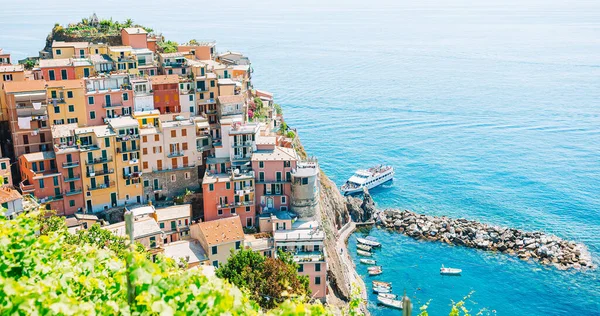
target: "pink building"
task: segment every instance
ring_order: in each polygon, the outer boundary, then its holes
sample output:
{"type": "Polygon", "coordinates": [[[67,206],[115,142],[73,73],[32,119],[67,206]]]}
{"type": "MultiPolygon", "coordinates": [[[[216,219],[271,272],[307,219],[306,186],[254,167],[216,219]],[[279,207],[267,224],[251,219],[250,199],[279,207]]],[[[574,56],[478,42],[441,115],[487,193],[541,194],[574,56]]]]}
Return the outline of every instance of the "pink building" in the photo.
{"type": "Polygon", "coordinates": [[[46,59],[40,60],[39,64],[42,74],[43,79],[50,81],[57,80],[69,80],[76,79],[75,68],[71,59],[68,58],[64,59],[46,59]]]}
{"type": "Polygon", "coordinates": [[[257,208],[261,213],[269,211],[286,211],[290,209],[291,184],[291,174],[293,169],[295,169],[298,160],[297,155],[294,149],[275,146],[274,142],[271,144],[267,144],[258,138],[257,145],[258,150],[252,154],[251,163],[255,174],[256,186],[256,198],[257,208]]]}
{"type": "Polygon", "coordinates": [[[55,155],[53,151],[40,152],[25,154],[18,158],[22,181],[20,184],[20,188],[24,195],[28,193],[39,199],[43,203],[49,203],[49,209],[56,210],[62,215],[63,205],[63,198],[60,179],[61,175],[58,171],[56,164],[55,155]]]}
{"type": "MultiPolygon", "coordinates": [[[[204,221],[211,221],[238,215],[243,227],[250,227],[256,225],[255,197],[254,196],[254,176],[252,172],[240,172],[218,173],[208,170],[204,177],[202,185],[203,189],[204,221]]],[[[219,169],[225,167],[218,164],[219,169]]]]}
{"type": "Polygon", "coordinates": [[[108,77],[103,77],[91,78],[86,80],[86,102],[88,126],[105,125],[104,118],[113,118],[125,115],[132,115],[134,107],[134,101],[133,92],[125,82],[127,75],[112,75],[108,77]]]}
{"type": "Polygon", "coordinates": [[[142,28],[136,27],[131,28],[125,28],[121,30],[122,42],[124,46],[130,46],[135,49],[148,48],[147,36],[147,32],[142,28]]]}

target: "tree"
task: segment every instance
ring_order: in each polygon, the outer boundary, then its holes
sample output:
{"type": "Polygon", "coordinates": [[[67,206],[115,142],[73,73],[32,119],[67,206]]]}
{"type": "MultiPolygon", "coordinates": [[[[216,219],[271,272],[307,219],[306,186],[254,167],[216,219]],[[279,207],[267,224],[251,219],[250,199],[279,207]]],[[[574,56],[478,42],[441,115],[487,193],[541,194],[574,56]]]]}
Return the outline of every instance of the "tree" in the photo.
{"type": "Polygon", "coordinates": [[[36,64],[34,60],[30,59],[27,59],[23,64],[25,69],[30,70],[34,68],[35,64],[36,64]]]}
{"type": "Polygon", "coordinates": [[[124,22],[123,27],[131,27],[133,24],[133,20],[130,18],[129,18],[124,22]]]}
{"type": "Polygon", "coordinates": [[[159,47],[161,48],[164,53],[170,53],[177,52],[177,49],[178,43],[173,41],[162,41],[158,43],[159,47]]]}
{"type": "Polygon", "coordinates": [[[190,45],[197,45],[199,44],[197,40],[196,39],[192,39],[187,43],[190,45]]]}
{"type": "MultiPolygon", "coordinates": [[[[52,221],[63,221],[55,230],[47,230],[41,235],[42,222],[39,214],[30,213],[20,215],[11,221],[0,215],[0,290],[0,315],[117,315],[223,315],[258,315],[262,313],[258,305],[236,287],[221,279],[207,277],[195,270],[181,270],[169,259],[153,261],[137,251],[127,252],[123,258],[109,248],[99,248],[96,243],[83,240],[72,244],[67,237],[63,218],[55,217],[52,221]],[[128,278],[134,295],[132,301],[128,300],[128,278]]],[[[274,310],[268,311],[267,315],[331,315],[321,304],[309,304],[287,301],[274,310]]]]}
{"type": "Polygon", "coordinates": [[[283,121],[280,125],[279,132],[282,135],[286,135],[288,129],[288,125],[284,122],[283,121]]]}
{"type": "Polygon", "coordinates": [[[298,302],[306,302],[310,295],[309,282],[307,277],[303,276],[299,276],[297,272],[298,266],[289,255],[284,254],[280,254],[279,258],[268,258],[249,249],[243,249],[231,254],[226,264],[218,268],[216,273],[218,277],[226,279],[249,293],[250,297],[262,307],[270,309],[276,307],[287,299],[293,299],[298,302]]]}
{"type": "Polygon", "coordinates": [[[282,109],[280,105],[275,103],[273,106],[275,108],[276,114],[280,115],[284,114],[283,113],[282,109]]]}

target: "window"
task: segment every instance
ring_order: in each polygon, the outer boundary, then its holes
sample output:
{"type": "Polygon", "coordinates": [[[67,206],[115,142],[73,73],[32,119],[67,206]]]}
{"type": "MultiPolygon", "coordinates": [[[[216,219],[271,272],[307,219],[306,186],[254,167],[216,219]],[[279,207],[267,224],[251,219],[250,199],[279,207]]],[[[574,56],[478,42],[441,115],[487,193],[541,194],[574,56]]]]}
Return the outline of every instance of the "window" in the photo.
{"type": "Polygon", "coordinates": [[[210,92],[210,99],[214,99],[214,92],[210,92]]]}
{"type": "Polygon", "coordinates": [[[13,78],[12,74],[4,74],[3,76],[3,80],[6,81],[12,81],[13,79],[13,78]]]}
{"type": "Polygon", "coordinates": [[[70,112],[74,112],[74,105],[68,105],[68,111],[70,112]]]}
{"type": "Polygon", "coordinates": [[[142,153],[144,154],[142,155],[147,155],[148,153],[147,148],[143,148],[142,153]]]}
{"type": "Polygon", "coordinates": [[[284,168],[289,168],[291,166],[291,162],[289,161],[284,161],[284,168]]]}
{"type": "Polygon", "coordinates": [[[291,174],[290,172],[286,172],[286,176],[285,181],[291,181],[291,174]]]}
{"type": "Polygon", "coordinates": [[[49,70],[48,72],[49,76],[49,80],[55,80],[55,74],[54,70],[49,70]]]}
{"type": "Polygon", "coordinates": [[[0,163],[0,168],[3,170],[7,169],[6,168],[6,164],[7,163],[4,162],[0,163]]]}
{"type": "Polygon", "coordinates": [[[94,98],[93,96],[89,96],[88,99],[88,103],[89,105],[93,105],[94,103],[94,98]]]}
{"type": "Polygon", "coordinates": [[[42,189],[45,187],[44,183],[44,179],[40,179],[38,180],[39,184],[39,188],[42,189]]]}
{"type": "Polygon", "coordinates": [[[154,139],[155,137],[155,141],[159,141],[159,135],[157,135],[159,134],[155,135],[154,139]]]}
{"type": "Polygon", "coordinates": [[[56,55],[61,55],[62,53],[61,49],[56,49],[56,55]]]}
{"type": "Polygon", "coordinates": [[[209,184],[209,191],[213,191],[214,189],[214,184],[209,184]]]}
{"type": "Polygon", "coordinates": [[[259,172],[259,181],[264,182],[264,172],[259,172]]]}
{"type": "Polygon", "coordinates": [[[235,244],[235,249],[240,249],[241,243],[240,241],[236,241],[235,244]]]}
{"type": "Polygon", "coordinates": [[[171,175],[171,182],[176,182],[176,175],[172,174],[174,175],[171,175]]]}
{"type": "Polygon", "coordinates": [[[217,246],[212,246],[211,249],[211,253],[212,255],[216,255],[218,251],[217,246]]]}
{"type": "Polygon", "coordinates": [[[302,178],[302,185],[307,185],[308,183],[308,178],[302,178]]]}
{"type": "Polygon", "coordinates": [[[219,265],[217,260],[216,260],[214,261],[213,262],[213,266],[216,268],[218,268],[219,265]]]}
{"type": "Polygon", "coordinates": [[[246,225],[247,227],[251,227],[252,225],[252,219],[251,217],[247,217],[246,220],[247,221],[246,225]]]}
{"type": "Polygon", "coordinates": [[[320,285],[321,283],[321,277],[315,277],[315,283],[316,285],[320,285]]]}
{"type": "Polygon", "coordinates": [[[148,179],[144,179],[143,183],[144,187],[148,187],[149,185],[149,180],[148,179]]]}
{"type": "Polygon", "coordinates": [[[194,101],[194,96],[193,95],[189,95],[189,101],[194,101]]]}
{"type": "Polygon", "coordinates": [[[127,161],[128,159],[128,155],[126,154],[122,154],[122,157],[123,161],[127,161]]]}
{"type": "Polygon", "coordinates": [[[145,161],[143,163],[143,169],[148,169],[149,167],[148,163],[149,162],[145,161]]]}
{"type": "Polygon", "coordinates": [[[231,189],[231,183],[230,182],[226,182],[226,189],[229,190],[231,189]]]}
{"type": "Polygon", "coordinates": [[[164,221],[163,223],[162,221],[159,225],[161,229],[164,229],[165,227],[164,221]]]}
{"type": "Polygon", "coordinates": [[[54,177],[53,178],[53,182],[54,186],[58,186],[59,182],[58,184],[58,177],[56,176],[54,177]]]}
{"type": "Polygon", "coordinates": [[[317,272],[321,271],[321,265],[320,263],[316,263],[315,266],[315,271],[317,271],[317,272]]]}
{"type": "Polygon", "coordinates": [[[155,248],[156,246],[156,238],[155,236],[151,236],[150,239],[150,248],[155,248]]]}
{"type": "Polygon", "coordinates": [[[73,98],[73,92],[71,91],[67,91],[67,98],[73,98]]]}
{"type": "Polygon", "coordinates": [[[67,80],[68,78],[67,74],[67,70],[66,69],[62,69],[61,72],[61,76],[62,80],[67,80]]]}
{"type": "Polygon", "coordinates": [[[251,209],[248,205],[246,208],[246,212],[250,212],[250,208],[251,209]]]}
{"type": "Polygon", "coordinates": [[[280,182],[282,180],[281,177],[282,176],[281,172],[276,172],[276,181],[280,182]]]}
{"type": "MultiPolygon", "coordinates": [[[[190,179],[190,174],[191,173],[187,172],[185,173],[184,174],[184,178],[186,179],[190,179]]],[[[183,157],[186,158],[188,157],[183,157]]]]}
{"type": "Polygon", "coordinates": [[[105,141],[105,147],[108,148],[110,147],[110,140],[108,137],[104,139],[105,141]]]}
{"type": "Polygon", "coordinates": [[[129,97],[127,93],[124,93],[122,96],[123,101],[128,101],[129,99],[129,97]]]}
{"type": "Polygon", "coordinates": [[[199,97],[202,101],[204,98],[204,93],[200,93],[199,96],[199,97]]]}
{"type": "Polygon", "coordinates": [[[259,161],[259,168],[262,168],[260,169],[264,168],[264,162],[263,161],[259,161]]]}
{"type": "Polygon", "coordinates": [[[96,119],[96,115],[95,111],[90,111],[90,119],[96,119]]]}
{"type": "Polygon", "coordinates": [[[215,81],[213,80],[210,81],[210,86],[213,87],[215,87],[215,81]]]}
{"type": "MultiPolygon", "coordinates": [[[[230,210],[230,214],[236,214],[236,209],[235,208],[231,208],[230,210]]],[[[237,199],[237,196],[236,197],[237,199]]]]}
{"type": "Polygon", "coordinates": [[[282,196],[281,199],[281,204],[286,204],[286,196],[282,196]]]}
{"type": "MultiPolygon", "coordinates": [[[[188,148],[188,144],[186,143],[182,143],[182,150],[187,150],[188,148]]],[[[183,136],[185,136],[184,134],[183,136]]],[[[185,156],[184,158],[186,158],[185,156]]]]}
{"type": "Polygon", "coordinates": [[[182,136],[187,136],[187,131],[188,130],[184,129],[182,131],[182,136]]]}
{"type": "Polygon", "coordinates": [[[299,264],[298,270],[299,274],[301,272],[303,272],[303,264],[299,264]]]}
{"type": "Polygon", "coordinates": [[[171,132],[171,137],[175,138],[176,136],[176,132],[177,131],[173,130],[171,132]]]}
{"type": "Polygon", "coordinates": [[[54,106],[54,111],[56,114],[60,113],[60,107],[58,106],[54,106]]]}

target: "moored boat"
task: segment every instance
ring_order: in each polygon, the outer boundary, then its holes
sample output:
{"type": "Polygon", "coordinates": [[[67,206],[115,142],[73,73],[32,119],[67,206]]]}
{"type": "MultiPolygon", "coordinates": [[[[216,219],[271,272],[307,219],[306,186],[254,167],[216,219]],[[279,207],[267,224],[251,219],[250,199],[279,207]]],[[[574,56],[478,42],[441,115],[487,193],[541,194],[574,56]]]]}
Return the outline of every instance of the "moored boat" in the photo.
{"type": "Polygon", "coordinates": [[[388,293],[380,293],[379,292],[378,297],[381,297],[389,299],[397,299],[397,295],[396,294],[388,293]]]}
{"type": "Polygon", "coordinates": [[[360,263],[370,265],[374,265],[376,264],[376,260],[372,259],[368,259],[364,258],[362,259],[360,259],[360,263]]]}
{"type": "Polygon", "coordinates": [[[382,274],[383,270],[380,268],[381,269],[368,270],[368,274],[372,276],[375,275],[377,275],[382,274]]]}
{"type": "Polygon", "coordinates": [[[453,268],[447,268],[442,265],[441,269],[440,270],[440,274],[445,275],[459,275],[463,272],[462,271],[461,269],[453,268]]]}
{"type": "Polygon", "coordinates": [[[391,289],[386,287],[378,287],[374,286],[373,288],[373,292],[378,293],[387,293],[391,292],[391,289]]]}
{"type": "Polygon", "coordinates": [[[373,286],[386,287],[392,287],[392,283],[391,282],[387,282],[379,281],[374,280],[373,282],[372,280],[372,284],[373,286]]]}
{"type": "Polygon", "coordinates": [[[377,299],[380,304],[390,307],[400,309],[402,309],[402,302],[401,300],[397,300],[384,297],[378,295],[377,299]]]}
{"type": "Polygon", "coordinates": [[[376,270],[380,270],[383,268],[380,266],[372,266],[367,268],[368,271],[376,270]]]}
{"type": "Polygon", "coordinates": [[[378,186],[384,183],[393,179],[394,173],[394,168],[391,166],[380,165],[364,170],[357,170],[347,181],[341,188],[341,191],[344,195],[360,193],[363,192],[364,188],[370,189],[378,186]]]}
{"type": "Polygon", "coordinates": [[[373,255],[369,252],[361,250],[357,250],[357,254],[363,256],[369,256],[369,257],[373,255]]]}
{"type": "Polygon", "coordinates": [[[356,244],[357,248],[365,251],[371,251],[372,249],[372,247],[370,246],[358,243],[356,244]]]}
{"type": "Polygon", "coordinates": [[[377,247],[382,246],[380,245],[382,244],[377,241],[364,238],[357,238],[357,242],[361,244],[366,245],[373,247],[377,247]]]}

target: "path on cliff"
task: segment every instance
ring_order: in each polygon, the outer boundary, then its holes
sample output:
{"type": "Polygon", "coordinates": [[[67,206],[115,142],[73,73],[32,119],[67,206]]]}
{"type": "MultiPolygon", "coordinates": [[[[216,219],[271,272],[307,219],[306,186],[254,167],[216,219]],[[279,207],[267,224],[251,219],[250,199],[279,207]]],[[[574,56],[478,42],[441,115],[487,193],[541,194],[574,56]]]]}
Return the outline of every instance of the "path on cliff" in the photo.
{"type": "Polygon", "coordinates": [[[351,286],[358,286],[361,291],[361,298],[365,300],[367,299],[366,287],[363,281],[360,277],[356,271],[355,266],[349,254],[349,250],[347,246],[347,240],[352,232],[354,232],[356,226],[355,222],[351,221],[345,225],[338,233],[339,234],[336,243],[336,251],[340,252],[343,248],[343,252],[340,257],[341,259],[343,268],[346,270],[344,274],[347,278],[345,281],[351,286]]]}

